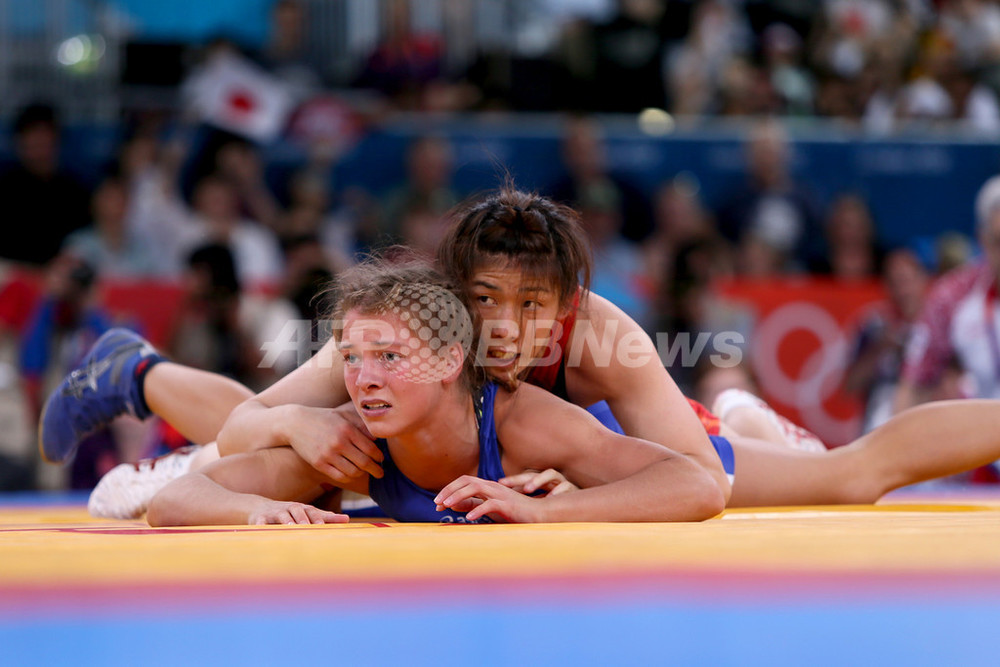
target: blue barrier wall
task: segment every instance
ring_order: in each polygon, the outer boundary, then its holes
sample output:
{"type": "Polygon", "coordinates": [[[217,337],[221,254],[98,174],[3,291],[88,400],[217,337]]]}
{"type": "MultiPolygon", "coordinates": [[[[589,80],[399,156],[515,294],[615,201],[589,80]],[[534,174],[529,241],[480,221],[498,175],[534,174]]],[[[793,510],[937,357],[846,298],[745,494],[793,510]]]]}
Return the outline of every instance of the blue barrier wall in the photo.
{"type": "MultiPolygon", "coordinates": [[[[824,205],[842,191],[858,192],[870,202],[882,240],[889,245],[903,244],[916,237],[935,235],[947,229],[973,233],[974,223],[972,202],[983,181],[1000,171],[1000,143],[923,140],[876,140],[823,137],[815,133],[795,137],[794,176],[810,188],[824,205]]],[[[611,129],[607,134],[608,158],[613,168],[651,195],[665,180],[686,171],[700,182],[702,200],[713,209],[745,181],[744,156],[741,137],[734,133],[694,133],[652,138],[635,131],[611,129]]],[[[458,125],[443,132],[453,140],[456,157],[456,186],[465,192],[491,188],[507,169],[522,187],[543,189],[563,175],[559,159],[559,128],[473,127],[458,125]]],[[[418,131],[412,128],[389,128],[368,136],[342,163],[336,174],[340,186],[356,184],[374,192],[386,190],[403,178],[403,156],[407,142],[418,131]]]]}
{"type": "MultiPolygon", "coordinates": [[[[972,203],[979,187],[989,177],[1000,172],[1000,142],[921,139],[873,140],[829,132],[814,131],[795,134],[794,173],[825,204],[842,191],[858,192],[870,202],[882,240],[891,246],[951,229],[972,234],[974,224],[972,203]]],[[[409,140],[429,130],[452,139],[456,160],[455,187],[464,193],[490,189],[509,171],[519,186],[543,190],[562,175],[559,154],[560,128],[556,120],[544,119],[535,121],[458,120],[435,126],[413,123],[398,123],[373,130],[343,158],[332,175],[335,189],[358,185],[377,195],[398,185],[404,177],[404,156],[409,140]]],[[[649,137],[625,124],[607,127],[608,158],[613,168],[650,194],[664,181],[686,171],[700,182],[702,201],[714,209],[744,180],[744,157],[740,133],[731,131],[677,133],[666,137],[649,137]]],[[[76,171],[92,179],[113,155],[120,136],[115,127],[74,127],[67,130],[63,151],[76,171]]],[[[266,149],[271,175],[278,183],[305,159],[301,149],[283,142],[266,149]]],[[[11,157],[10,136],[0,135],[0,158],[11,157]]]]}

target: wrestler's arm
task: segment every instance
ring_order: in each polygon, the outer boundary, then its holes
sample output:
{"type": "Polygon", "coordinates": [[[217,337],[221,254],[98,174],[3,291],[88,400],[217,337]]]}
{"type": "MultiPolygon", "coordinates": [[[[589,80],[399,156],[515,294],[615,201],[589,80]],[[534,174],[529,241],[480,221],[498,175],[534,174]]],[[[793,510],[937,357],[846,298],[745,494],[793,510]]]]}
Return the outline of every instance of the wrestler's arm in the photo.
{"type": "Polygon", "coordinates": [[[566,362],[580,361],[574,368],[569,368],[566,373],[573,376],[575,386],[570,387],[571,400],[584,406],[602,399],[606,400],[612,412],[626,434],[660,444],[695,461],[710,474],[728,499],[731,490],[727,477],[700,421],[660,360],[653,342],[637,323],[610,302],[598,295],[590,294],[586,301],[586,320],[577,320],[566,362]],[[606,332],[613,332],[614,347],[602,349],[593,343],[604,339],[606,332]],[[594,328],[588,337],[586,330],[587,322],[594,328]]]}
{"type": "Polygon", "coordinates": [[[350,401],[343,378],[343,360],[332,338],[311,359],[264,391],[240,404],[232,411],[216,439],[222,456],[256,449],[291,446],[309,463],[338,484],[361,478],[368,474],[381,478],[381,454],[350,401]]]}
{"type": "Polygon", "coordinates": [[[552,468],[562,471],[568,479],[582,488],[578,491],[541,498],[530,498],[500,484],[468,476],[456,480],[438,494],[439,503],[467,513],[470,520],[488,514],[503,520],[522,522],[599,521],[699,521],[715,516],[725,508],[725,497],[709,473],[691,459],[651,442],[614,433],[580,407],[568,403],[537,387],[523,384],[514,394],[505,398],[498,395],[497,436],[503,448],[505,465],[514,473],[527,468],[538,469],[552,468]]]}
{"type": "MultiPolygon", "coordinates": [[[[347,517],[304,505],[319,498],[327,489],[325,478],[288,447],[259,450],[223,458],[171,482],[153,497],[146,519],[153,526],[267,523],[291,523],[344,522],[347,517]],[[288,512],[293,521],[282,521],[274,519],[282,512],[288,512]]],[[[367,493],[367,482],[358,482],[343,487],[367,493]]]]}

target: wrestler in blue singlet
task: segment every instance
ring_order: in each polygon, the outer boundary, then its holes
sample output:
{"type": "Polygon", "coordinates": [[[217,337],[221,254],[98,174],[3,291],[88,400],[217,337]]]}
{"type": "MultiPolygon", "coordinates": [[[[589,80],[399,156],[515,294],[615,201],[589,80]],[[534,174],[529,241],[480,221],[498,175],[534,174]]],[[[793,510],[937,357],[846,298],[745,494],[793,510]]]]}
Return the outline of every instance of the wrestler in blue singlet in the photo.
{"type": "MultiPolygon", "coordinates": [[[[369,482],[369,495],[389,517],[402,522],[423,522],[466,523],[465,514],[448,509],[438,512],[434,502],[437,492],[424,489],[418,486],[399,471],[391,457],[386,440],[379,439],[375,442],[384,455],[382,466],[384,474],[382,478],[370,477],[369,482]]],[[[500,449],[496,434],[494,418],[494,402],[497,386],[490,381],[483,388],[476,406],[476,413],[479,436],[480,455],[477,476],[490,481],[496,481],[505,476],[501,463],[500,449]]],[[[475,523],[493,523],[488,517],[483,517],[475,523]]]]}
{"type": "MultiPolygon", "coordinates": [[[[401,522],[422,522],[467,523],[466,514],[447,509],[437,512],[434,499],[438,492],[424,489],[412,482],[398,469],[393,461],[386,440],[380,439],[375,442],[385,457],[382,463],[384,474],[382,478],[371,477],[369,481],[369,495],[389,517],[401,522]]],[[[496,433],[494,417],[494,401],[498,385],[490,382],[484,386],[477,404],[476,412],[479,435],[480,456],[477,476],[486,480],[497,481],[506,475],[502,467],[500,448],[496,433]]],[[[727,440],[719,436],[709,436],[731,481],[734,468],[732,448],[727,440]]],[[[604,401],[587,408],[606,427],[618,433],[624,433],[604,401]]],[[[492,523],[488,517],[483,517],[475,523],[492,523]]]]}

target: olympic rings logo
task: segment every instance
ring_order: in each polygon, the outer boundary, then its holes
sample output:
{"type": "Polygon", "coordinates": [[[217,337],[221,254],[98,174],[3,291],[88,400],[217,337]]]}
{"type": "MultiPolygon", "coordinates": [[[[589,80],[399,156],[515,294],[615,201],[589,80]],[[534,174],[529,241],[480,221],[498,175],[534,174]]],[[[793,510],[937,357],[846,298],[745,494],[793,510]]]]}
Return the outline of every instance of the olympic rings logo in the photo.
{"type": "Polygon", "coordinates": [[[858,435],[860,427],[860,416],[842,419],[830,414],[824,405],[842,386],[851,346],[842,327],[829,312],[814,303],[803,301],[786,303],[775,309],[758,324],[751,354],[752,365],[763,390],[778,402],[795,407],[799,412],[803,426],[820,434],[823,439],[835,442],[848,442],[858,435]],[[793,377],[782,363],[781,347],[788,336],[797,331],[809,332],[819,340],[819,346],[804,362],[797,376],[793,377]]]}

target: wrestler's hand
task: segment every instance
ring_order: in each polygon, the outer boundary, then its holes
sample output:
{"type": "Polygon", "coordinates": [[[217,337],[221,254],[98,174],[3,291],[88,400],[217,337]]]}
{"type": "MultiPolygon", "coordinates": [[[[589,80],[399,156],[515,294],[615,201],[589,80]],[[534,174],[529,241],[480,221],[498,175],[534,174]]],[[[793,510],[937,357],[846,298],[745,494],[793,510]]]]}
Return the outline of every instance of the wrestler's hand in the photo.
{"type": "Polygon", "coordinates": [[[346,523],[350,520],[347,515],[326,511],[310,505],[294,502],[265,500],[248,515],[248,524],[253,525],[276,524],[313,524],[346,523]]]}
{"type": "Polygon", "coordinates": [[[465,475],[452,482],[441,490],[434,499],[438,510],[450,509],[459,512],[465,512],[468,520],[472,522],[486,515],[496,522],[529,523],[542,521],[539,511],[540,500],[525,495],[496,482],[481,479],[473,476],[465,475]]]}
{"type": "Polygon", "coordinates": [[[541,472],[529,470],[516,475],[509,476],[499,479],[499,483],[525,495],[531,495],[538,491],[544,492],[534,497],[552,496],[580,489],[560,472],[551,468],[541,472]]]}
{"type": "Polygon", "coordinates": [[[383,455],[352,404],[346,404],[335,409],[325,408],[299,407],[294,416],[294,423],[286,430],[289,443],[304,460],[339,485],[349,483],[370,474],[378,479],[384,475],[380,463],[383,459],[383,455]]]}

